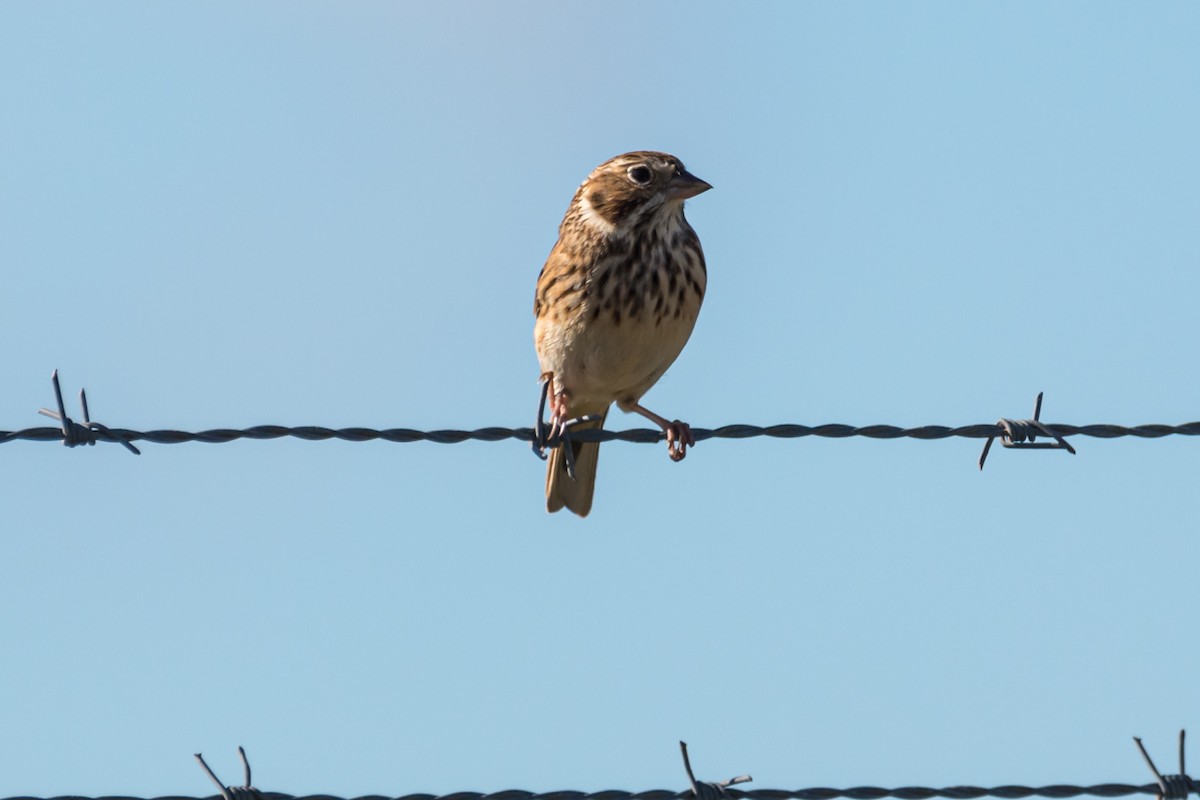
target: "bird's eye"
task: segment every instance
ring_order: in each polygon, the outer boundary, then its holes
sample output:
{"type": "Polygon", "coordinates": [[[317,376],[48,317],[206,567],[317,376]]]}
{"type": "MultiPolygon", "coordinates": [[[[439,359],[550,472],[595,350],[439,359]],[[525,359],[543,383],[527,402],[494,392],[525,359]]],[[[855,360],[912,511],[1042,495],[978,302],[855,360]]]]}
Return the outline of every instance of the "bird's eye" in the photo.
{"type": "Polygon", "coordinates": [[[650,182],[652,177],[651,169],[644,165],[638,165],[628,169],[628,176],[633,182],[643,187],[650,182]]]}

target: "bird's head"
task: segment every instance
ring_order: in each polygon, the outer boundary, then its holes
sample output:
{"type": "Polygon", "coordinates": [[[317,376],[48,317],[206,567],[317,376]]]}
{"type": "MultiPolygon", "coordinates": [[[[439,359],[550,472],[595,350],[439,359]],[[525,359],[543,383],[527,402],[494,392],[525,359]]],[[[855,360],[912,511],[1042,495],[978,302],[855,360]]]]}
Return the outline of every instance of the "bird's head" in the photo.
{"type": "Polygon", "coordinates": [[[682,209],[683,201],[710,189],[711,185],[688,172],[680,160],[667,153],[648,151],[635,151],[615,157],[597,167],[582,184],[576,196],[576,210],[588,221],[597,227],[611,231],[625,228],[660,210],[676,213],[682,209]]]}

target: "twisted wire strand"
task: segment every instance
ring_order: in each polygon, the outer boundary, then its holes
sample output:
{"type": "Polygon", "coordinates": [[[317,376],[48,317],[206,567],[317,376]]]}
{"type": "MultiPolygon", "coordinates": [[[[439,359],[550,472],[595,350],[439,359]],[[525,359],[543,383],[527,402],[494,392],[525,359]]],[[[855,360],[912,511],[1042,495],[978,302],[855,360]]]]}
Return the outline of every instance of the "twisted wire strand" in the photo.
{"type": "MultiPolygon", "coordinates": [[[[1032,797],[1063,798],[1090,796],[1111,798],[1142,794],[1155,795],[1160,792],[1157,784],[1135,785],[1115,783],[1106,783],[1091,786],[1053,785],[1038,787],[1007,785],[995,787],[955,786],[943,788],[913,787],[885,788],[866,786],[841,789],[819,787],[794,790],[755,789],[747,790],[729,788],[724,791],[731,798],[749,800],[834,800],[841,797],[856,800],[876,800],[893,797],[903,800],[926,800],[930,798],[950,798],[954,800],[970,800],[974,798],[993,797],[1016,799],[1032,797]]],[[[593,792],[571,791],[533,792],[521,790],[509,790],[490,793],[476,792],[458,792],[442,795],[415,793],[396,796],[374,795],[346,798],[326,794],[296,795],[262,791],[262,800],[688,800],[694,797],[690,789],[684,791],[655,790],[639,792],[612,790],[593,792]]],[[[9,797],[2,800],[151,800],[127,796],[107,796],[92,798],[72,795],[47,798],[24,796],[9,797]]],[[[152,800],[220,800],[221,795],[211,795],[204,798],[171,795],[159,797],[152,800]]]]}
{"type": "MultiPolygon", "coordinates": [[[[320,426],[298,426],[260,425],[242,429],[222,428],[191,432],[170,429],[143,431],[120,428],[98,428],[92,432],[98,441],[145,441],[160,444],[177,444],[186,442],[225,443],[241,439],[268,440],[289,437],[312,441],[335,439],[352,442],[379,440],[398,443],[425,441],[443,444],[452,444],[470,440],[491,442],[512,439],[528,442],[536,441],[533,428],[488,427],[472,430],[443,429],[425,431],[406,428],[377,429],[364,427],[332,428],[320,426]]],[[[696,440],[766,437],[788,439],[806,437],[892,439],[905,438],[933,440],[957,437],[980,439],[1005,436],[1005,429],[998,423],[953,427],[934,425],[907,428],[888,425],[855,426],[840,424],[809,426],[798,424],[782,424],[767,426],[732,424],[713,429],[691,428],[696,440]]],[[[1173,435],[1200,436],[1200,421],[1177,425],[1147,424],[1129,427],[1111,424],[1076,425],[1057,423],[1046,425],[1063,437],[1080,436],[1108,439],[1130,436],[1151,439],[1173,435]]],[[[654,444],[665,439],[663,432],[656,429],[619,430],[584,430],[570,433],[573,440],[587,442],[617,441],[654,444]]],[[[13,431],[0,431],[0,444],[18,440],[63,442],[62,428],[37,427],[13,431]]]]}

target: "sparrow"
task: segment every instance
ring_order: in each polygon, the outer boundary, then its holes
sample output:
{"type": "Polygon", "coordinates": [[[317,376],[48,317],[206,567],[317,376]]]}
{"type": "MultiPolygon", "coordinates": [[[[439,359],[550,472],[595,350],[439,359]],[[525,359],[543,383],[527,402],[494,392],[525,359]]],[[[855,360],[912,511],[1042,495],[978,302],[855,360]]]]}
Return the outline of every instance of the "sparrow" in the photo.
{"type": "MultiPolygon", "coordinates": [[[[640,400],[678,357],[693,330],[706,290],[706,266],[699,239],[683,214],[685,201],[713,187],[687,171],[679,158],[663,152],[637,151],[617,156],[596,167],[575,192],[559,228],[559,236],[538,277],[534,306],[534,341],[544,381],[548,382],[551,435],[602,427],[611,404],[646,417],[664,430],[670,459],[680,461],[695,440],[687,423],[669,420],[640,405],[640,400]]],[[[590,513],[600,444],[573,441],[568,438],[550,454],[546,485],[547,510],[554,513],[564,507],[582,517],[590,513]],[[564,447],[572,448],[574,476],[569,475],[564,447]]]]}

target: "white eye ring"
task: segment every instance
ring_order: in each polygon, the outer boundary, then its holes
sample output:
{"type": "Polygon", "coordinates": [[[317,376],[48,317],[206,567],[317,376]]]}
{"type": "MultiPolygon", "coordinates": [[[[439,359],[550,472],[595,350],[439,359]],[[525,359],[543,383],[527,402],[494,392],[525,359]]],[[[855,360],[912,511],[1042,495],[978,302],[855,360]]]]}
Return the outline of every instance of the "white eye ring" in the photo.
{"type": "Polygon", "coordinates": [[[640,186],[644,186],[650,183],[653,174],[649,167],[643,164],[639,164],[629,168],[627,174],[631,181],[640,186]]]}

